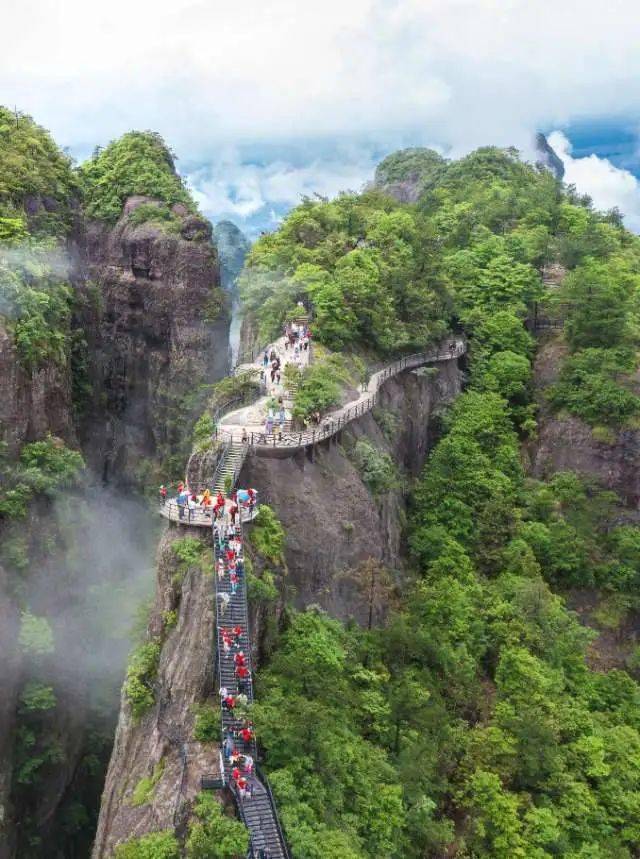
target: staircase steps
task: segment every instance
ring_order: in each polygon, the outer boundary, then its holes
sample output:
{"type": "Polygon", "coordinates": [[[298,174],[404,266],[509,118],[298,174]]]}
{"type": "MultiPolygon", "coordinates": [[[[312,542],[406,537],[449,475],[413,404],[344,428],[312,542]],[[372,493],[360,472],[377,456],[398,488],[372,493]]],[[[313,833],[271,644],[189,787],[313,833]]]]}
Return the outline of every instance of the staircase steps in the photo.
{"type": "MultiPolygon", "coordinates": [[[[218,561],[223,555],[215,524],[213,530],[213,540],[215,563],[214,579],[215,585],[218,688],[226,687],[231,695],[237,696],[240,690],[235,673],[234,655],[239,649],[243,651],[249,676],[245,682],[244,692],[249,702],[253,702],[253,681],[251,651],[248,626],[248,608],[246,586],[246,573],[240,574],[236,594],[232,593],[228,570],[222,580],[218,576],[218,561]],[[225,656],[222,635],[223,628],[230,629],[239,625],[242,630],[238,642],[238,648],[225,656]],[[223,593],[231,596],[226,610],[222,613],[222,602],[219,597],[223,593]]],[[[234,789],[240,815],[250,833],[250,846],[248,857],[258,858],[260,850],[264,850],[269,859],[290,859],[271,793],[254,770],[253,775],[247,777],[253,794],[242,799],[234,789]]],[[[247,446],[229,444],[220,465],[214,489],[229,475],[235,481],[247,453],[247,446]]],[[[242,728],[243,722],[234,713],[221,706],[222,737],[242,728]]],[[[247,743],[239,737],[233,739],[235,748],[241,754],[249,754],[257,762],[257,747],[254,739],[247,743]]],[[[233,767],[229,761],[224,759],[222,777],[225,784],[234,787],[231,775],[233,767]]],[[[218,783],[212,776],[203,776],[201,783],[203,787],[218,783]]]]}

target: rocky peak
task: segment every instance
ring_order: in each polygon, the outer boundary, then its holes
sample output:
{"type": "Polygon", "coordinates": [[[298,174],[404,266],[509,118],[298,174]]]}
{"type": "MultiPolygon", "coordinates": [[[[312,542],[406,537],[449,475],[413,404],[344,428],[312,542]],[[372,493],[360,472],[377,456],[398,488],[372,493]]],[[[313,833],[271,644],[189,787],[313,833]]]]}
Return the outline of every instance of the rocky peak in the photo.
{"type": "Polygon", "coordinates": [[[544,134],[539,132],[535,137],[535,149],[537,157],[536,164],[547,169],[559,180],[563,179],[565,171],[564,166],[562,161],[550,144],[544,134]]]}

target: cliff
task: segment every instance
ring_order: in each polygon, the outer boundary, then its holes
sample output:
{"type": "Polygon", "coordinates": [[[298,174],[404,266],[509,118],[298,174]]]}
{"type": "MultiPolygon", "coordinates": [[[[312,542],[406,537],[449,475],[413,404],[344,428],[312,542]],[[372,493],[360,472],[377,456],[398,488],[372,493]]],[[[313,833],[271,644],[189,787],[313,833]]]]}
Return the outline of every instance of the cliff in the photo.
{"type": "Polygon", "coordinates": [[[373,187],[394,198],[400,203],[416,203],[423,193],[433,187],[446,171],[447,161],[435,151],[431,149],[418,147],[405,149],[391,154],[380,163],[376,169],[374,178],[373,187]]]}
{"type": "Polygon", "coordinates": [[[20,362],[16,349],[13,334],[0,315],[0,440],[7,443],[9,455],[15,455],[26,442],[41,438],[49,433],[64,439],[70,446],[75,446],[77,441],[72,412],[71,375],[68,363],[61,364],[52,362],[33,368],[27,368],[20,362]]]}
{"type": "MultiPolygon", "coordinates": [[[[271,505],[286,528],[285,573],[278,581],[281,601],[292,598],[297,605],[320,604],[338,618],[354,617],[365,623],[366,611],[354,588],[346,586],[342,574],[370,557],[389,566],[401,582],[404,550],[402,535],[406,511],[402,484],[376,500],[346,452],[361,437],[391,455],[399,474],[409,477],[418,473],[434,440],[437,411],[460,392],[461,376],[455,360],[434,371],[409,372],[385,383],[376,417],[369,414],[352,423],[339,442],[330,441],[314,449],[312,460],[302,455],[280,459],[249,456],[238,483],[257,487],[263,501],[271,505]]],[[[170,546],[187,532],[170,526],[160,545],[155,605],[149,629],[158,633],[163,613],[177,606],[178,620],[162,647],[153,708],[136,725],[129,704],[124,698],[104,793],[93,859],[108,857],[116,843],[151,831],[176,828],[182,833],[201,775],[219,773],[218,745],[193,740],[194,712],[199,705],[215,696],[211,583],[204,571],[191,566],[182,583],[180,600],[176,602],[175,579],[180,567],[170,546]],[[132,792],[141,778],[148,777],[162,759],[162,775],[151,800],[140,807],[132,806],[132,792]]],[[[252,632],[256,663],[267,618],[258,605],[252,605],[252,632]]]]}
{"type": "Polygon", "coordinates": [[[133,608],[144,597],[145,551],[152,532],[147,511],[125,494],[105,495],[101,484],[136,486],[183,466],[201,390],[227,372],[229,318],[210,224],[200,216],[176,172],[171,154],[157,135],[132,133],[94,156],[86,169],[77,170],[49,136],[28,117],[0,108],[0,440],[7,445],[0,450],[0,649],[6,656],[0,669],[0,858],[85,855],[93,835],[98,796],[110,748],[133,608]],[[31,651],[41,643],[22,640],[21,613],[32,613],[47,652],[31,651]],[[72,479],[66,465],[79,447],[89,467],[72,479]],[[66,488],[79,478],[87,493],[71,495],[66,488]],[[31,445],[30,460],[20,460],[31,445]]]}
{"type": "Polygon", "coordinates": [[[224,375],[228,368],[228,314],[221,291],[218,260],[209,223],[176,203],[172,209],[176,224],[171,231],[157,222],[131,223],[130,216],[142,205],[148,206],[154,202],[141,196],[128,199],[121,217],[113,228],[102,222],[89,222],[86,232],[85,272],[87,287],[84,316],[90,318],[88,356],[93,397],[82,425],[81,438],[88,448],[89,464],[104,480],[131,483],[140,476],[142,461],[160,461],[181,451],[180,445],[189,434],[188,419],[196,411],[187,396],[224,375]]]}
{"type": "Polygon", "coordinates": [[[538,478],[545,478],[558,471],[573,471],[595,479],[603,486],[616,492],[632,509],[637,509],[640,499],[640,431],[631,427],[611,432],[607,440],[600,440],[591,427],[578,417],[564,413],[554,413],[549,409],[544,396],[545,389],[556,380],[567,349],[560,334],[541,343],[537,355],[534,370],[536,396],[540,411],[538,437],[530,452],[532,473],[538,478]]]}
{"type": "MultiPolygon", "coordinates": [[[[219,769],[219,753],[217,745],[195,741],[193,734],[195,716],[194,705],[204,701],[213,692],[214,660],[213,609],[211,597],[211,566],[203,568],[196,563],[184,570],[171,546],[186,535],[182,529],[170,528],[163,537],[158,548],[156,594],[149,625],[150,632],[164,639],[155,682],[155,705],[137,722],[124,694],[110,763],[103,794],[93,854],[94,858],[110,856],[115,844],[146,832],[181,826],[188,813],[188,804],[200,790],[200,775],[215,774],[219,769]],[[162,774],[147,801],[140,803],[132,796],[141,779],[152,777],[155,767],[162,774]],[[166,612],[176,611],[175,624],[166,629],[166,612]]],[[[189,536],[197,540],[201,536],[195,528],[189,536]]]]}
{"type": "Polygon", "coordinates": [[[354,422],[339,441],[329,441],[315,448],[311,462],[302,454],[286,459],[250,457],[240,477],[240,485],[254,486],[278,516],[286,532],[287,594],[298,608],[318,603],[333,616],[343,619],[354,617],[362,624],[367,613],[356,591],[341,575],[371,558],[381,562],[396,574],[399,582],[404,563],[405,492],[411,478],[418,474],[435,439],[438,411],[460,393],[461,377],[455,360],[442,366],[435,373],[420,371],[406,373],[385,383],[378,408],[354,422]],[[397,487],[374,498],[348,452],[360,438],[368,439],[377,450],[390,454],[397,470],[397,487]]]}

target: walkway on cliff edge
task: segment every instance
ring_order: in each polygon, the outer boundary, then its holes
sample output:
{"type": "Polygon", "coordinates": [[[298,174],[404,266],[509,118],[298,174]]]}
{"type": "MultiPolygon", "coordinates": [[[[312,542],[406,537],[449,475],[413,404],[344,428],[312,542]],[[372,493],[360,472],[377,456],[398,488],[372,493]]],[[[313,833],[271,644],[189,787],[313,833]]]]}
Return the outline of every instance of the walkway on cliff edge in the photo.
{"type": "MultiPolygon", "coordinates": [[[[248,615],[246,572],[240,574],[235,594],[232,589],[227,561],[223,550],[225,545],[220,539],[219,522],[214,522],[213,530],[216,631],[216,658],[218,689],[224,689],[235,698],[241,693],[246,695],[249,704],[253,703],[253,670],[248,615]],[[224,631],[241,628],[238,644],[249,673],[241,689],[234,665],[234,655],[231,649],[225,654],[224,631]],[[225,570],[223,578],[218,575],[219,563],[225,570]],[[229,601],[224,608],[222,595],[229,601]]],[[[268,781],[264,775],[255,771],[246,777],[251,787],[251,796],[243,797],[235,784],[232,776],[233,764],[225,756],[221,768],[221,780],[234,794],[238,811],[250,834],[250,846],[247,856],[257,859],[263,855],[273,859],[291,859],[277,813],[275,802],[268,781]]],[[[258,754],[255,737],[246,742],[238,734],[245,722],[235,711],[224,708],[220,701],[222,737],[233,736],[236,753],[251,755],[257,768],[258,754]]],[[[203,775],[201,782],[203,788],[219,786],[216,778],[203,775]]],[[[224,530],[228,529],[229,516],[227,503],[224,516],[225,523],[224,530]]],[[[238,523],[237,530],[242,540],[242,526],[238,523]]]]}
{"type": "MultiPolygon", "coordinates": [[[[291,401],[283,385],[276,386],[252,405],[232,411],[221,418],[217,430],[218,438],[238,444],[246,431],[249,447],[262,448],[296,449],[316,443],[337,433],[348,423],[371,409],[377,401],[379,389],[385,381],[407,369],[413,369],[431,363],[437,363],[457,359],[466,353],[466,341],[462,338],[453,338],[431,349],[405,356],[393,362],[371,375],[367,386],[359,396],[344,406],[325,415],[317,429],[296,432],[291,430],[269,435],[263,431],[269,400],[274,396],[283,396],[290,410],[291,401]]],[[[292,363],[286,353],[292,350],[284,350],[284,337],[268,346],[266,351],[279,350],[282,363],[292,363]]],[[[252,365],[243,365],[242,369],[261,370],[261,364],[257,362],[252,365]]]]}
{"type": "MultiPolygon", "coordinates": [[[[372,374],[366,390],[350,403],[326,416],[321,426],[316,430],[297,433],[289,432],[276,439],[265,437],[261,427],[235,423],[240,415],[245,419],[250,414],[261,415],[274,391],[261,398],[253,407],[232,411],[221,420],[221,430],[224,446],[217,465],[211,489],[221,489],[224,482],[227,496],[235,486],[248,450],[255,447],[257,453],[275,447],[293,450],[315,444],[339,432],[346,424],[369,411],[376,403],[379,391],[384,382],[403,371],[432,363],[456,360],[467,351],[464,339],[458,338],[441,346],[401,358],[372,374]],[[248,437],[242,440],[243,429],[248,437]]],[[[217,686],[235,698],[240,694],[245,694],[249,703],[253,702],[253,673],[248,616],[248,603],[245,571],[240,576],[234,593],[231,586],[230,574],[218,523],[202,511],[192,511],[178,506],[175,501],[167,501],[160,512],[164,517],[183,525],[211,527],[213,536],[216,629],[215,636],[217,686]],[[225,655],[224,630],[239,628],[238,647],[242,649],[249,675],[240,689],[231,652],[225,655]],[[224,568],[224,576],[218,574],[219,564],[224,568]]],[[[238,734],[243,722],[234,711],[222,706],[220,702],[222,738],[233,735],[236,752],[252,755],[257,769],[247,777],[251,787],[251,795],[241,795],[231,774],[232,766],[228,759],[221,760],[220,776],[203,774],[201,778],[202,789],[228,787],[234,795],[239,814],[251,834],[247,858],[291,859],[274,800],[267,778],[257,771],[258,748],[254,736],[246,743],[238,734]]],[[[239,510],[237,529],[241,536],[242,521],[250,521],[250,512],[239,510]]],[[[284,337],[267,348],[268,352],[280,345],[284,352],[284,337]]],[[[226,500],[224,518],[228,521],[230,501],[226,500]]],[[[281,356],[281,373],[285,364],[281,356]]]]}

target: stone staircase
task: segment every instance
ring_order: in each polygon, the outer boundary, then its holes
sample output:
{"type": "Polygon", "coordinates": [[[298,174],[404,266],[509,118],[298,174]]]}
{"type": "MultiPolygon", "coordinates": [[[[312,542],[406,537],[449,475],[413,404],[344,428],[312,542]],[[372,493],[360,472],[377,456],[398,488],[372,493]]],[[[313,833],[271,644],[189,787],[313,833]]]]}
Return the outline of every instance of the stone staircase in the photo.
{"type": "Polygon", "coordinates": [[[214,494],[219,491],[224,494],[225,490],[225,484],[229,484],[232,488],[237,480],[248,452],[248,444],[244,444],[240,442],[230,442],[226,444],[215,471],[212,483],[212,489],[214,494]]]}
{"type": "MultiPolygon", "coordinates": [[[[243,691],[250,704],[253,700],[253,677],[248,622],[248,610],[245,573],[240,576],[236,593],[232,594],[228,572],[221,580],[217,574],[218,563],[223,554],[218,532],[214,524],[213,539],[215,562],[217,665],[219,688],[225,687],[234,697],[243,691]],[[237,651],[242,650],[249,675],[241,688],[235,674],[234,651],[225,656],[222,630],[241,627],[237,651]],[[229,600],[226,610],[222,612],[222,601],[219,595],[229,594],[229,600]]],[[[275,803],[269,784],[265,777],[256,773],[248,778],[252,793],[250,797],[241,798],[231,777],[232,765],[226,758],[223,762],[222,782],[233,791],[240,816],[250,832],[249,859],[291,859],[278,817],[275,803]]],[[[221,706],[222,739],[241,729],[243,722],[235,713],[221,706]]],[[[255,740],[245,743],[240,736],[233,740],[238,753],[251,755],[255,762],[257,758],[257,750],[255,740]]],[[[200,780],[203,788],[214,787],[217,781],[205,776],[200,780]]]]}

